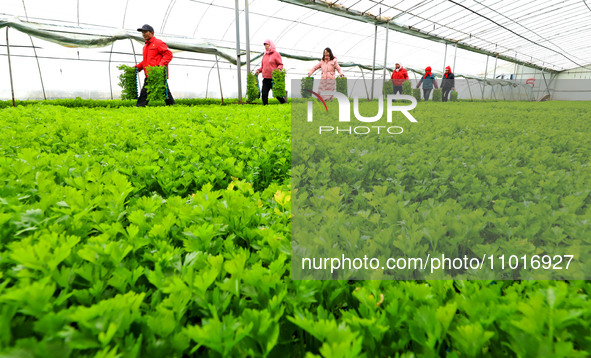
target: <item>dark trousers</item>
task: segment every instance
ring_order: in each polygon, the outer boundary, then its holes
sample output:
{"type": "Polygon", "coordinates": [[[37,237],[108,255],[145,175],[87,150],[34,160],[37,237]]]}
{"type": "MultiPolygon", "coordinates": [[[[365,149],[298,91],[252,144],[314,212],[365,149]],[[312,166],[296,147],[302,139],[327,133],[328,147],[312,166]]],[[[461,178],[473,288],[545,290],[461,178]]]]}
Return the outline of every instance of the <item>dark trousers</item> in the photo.
{"type": "MultiPolygon", "coordinates": [[[[267,105],[268,103],[268,96],[269,92],[272,88],[272,79],[264,78],[263,79],[263,85],[261,93],[262,101],[263,101],[263,105],[267,105]]],[[[276,97],[279,101],[281,104],[286,103],[286,100],[282,97],[278,98],[276,97]]]]}
{"type": "Polygon", "coordinates": [[[427,101],[429,100],[430,92],[431,94],[432,89],[423,89],[424,95],[424,100],[427,101]]]}
{"type": "MultiPolygon", "coordinates": [[[[137,101],[136,106],[137,107],[145,107],[148,103],[149,102],[147,98],[148,97],[148,93],[146,88],[146,84],[149,82],[149,78],[145,78],[144,84],[140,92],[140,95],[137,101]]],[[[174,98],[173,97],[169,90],[168,83],[166,85],[166,97],[165,101],[166,105],[171,105],[175,104],[174,98]]]]}
{"type": "Polygon", "coordinates": [[[393,93],[394,95],[398,94],[402,94],[402,85],[398,86],[394,85],[396,86],[393,86],[393,93]]]}
{"type": "Polygon", "coordinates": [[[448,97],[451,91],[451,87],[449,88],[443,87],[442,90],[442,100],[443,102],[447,102],[448,101],[448,97]]]}

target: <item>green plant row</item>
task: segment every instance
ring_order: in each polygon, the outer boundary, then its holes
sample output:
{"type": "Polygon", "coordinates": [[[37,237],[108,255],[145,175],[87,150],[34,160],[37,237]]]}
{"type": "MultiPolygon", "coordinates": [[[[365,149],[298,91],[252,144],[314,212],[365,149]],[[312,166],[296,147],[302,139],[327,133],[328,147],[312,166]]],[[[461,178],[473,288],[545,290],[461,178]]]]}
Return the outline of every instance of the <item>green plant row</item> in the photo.
{"type": "Polygon", "coordinates": [[[388,80],[384,82],[383,87],[383,93],[384,95],[393,94],[394,90],[394,88],[392,80],[388,80]]]}
{"type": "Polygon", "coordinates": [[[345,77],[337,77],[336,80],[336,91],[342,93],[346,95],[348,95],[348,85],[347,78],[345,77]]]}
{"type": "Polygon", "coordinates": [[[247,76],[247,101],[250,103],[259,98],[260,98],[260,90],[258,82],[258,79],[256,75],[252,73],[248,73],[247,76]]]}
{"type": "MultiPolygon", "coordinates": [[[[383,93],[386,95],[395,93],[394,92],[394,86],[392,80],[389,80],[384,82],[383,89],[383,93]]],[[[407,80],[402,82],[402,94],[405,95],[412,95],[411,85],[410,81],[407,80]]]]}
{"type": "MultiPolygon", "coordinates": [[[[132,109],[73,108],[33,105],[0,110],[0,356],[76,357],[81,356],[120,357],[363,357],[414,356],[481,357],[589,356],[591,342],[587,339],[591,326],[591,284],[587,281],[292,281],[291,222],[292,215],[290,109],[284,106],[215,106],[132,109]]],[[[428,204],[491,205],[493,211],[514,221],[494,227],[499,230],[535,230],[522,214],[511,212],[522,202],[553,200],[562,193],[588,183],[584,161],[588,156],[590,125],[580,118],[588,111],[588,104],[463,103],[446,106],[437,116],[428,105],[414,113],[425,129],[413,128],[392,147],[399,150],[400,167],[381,168],[373,154],[365,162],[393,173],[391,186],[409,191],[399,193],[404,204],[405,194],[423,201],[421,228],[432,224],[428,204]],[[559,123],[558,113],[567,113],[562,126],[549,125],[549,133],[530,126],[542,118],[549,123],[559,123]],[[488,194],[498,187],[506,202],[488,203],[488,194]],[[499,116],[498,110],[524,116],[525,126],[509,116],[499,116]],[[485,150],[483,142],[501,141],[497,151],[485,150]],[[462,162],[473,169],[467,177],[462,162]],[[541,164],[527,172],[529,162],[541,164]],[[519,177],[517,169],[528,173],[519,177]]],[[[584,187],[576,197],[558,199],[556,217],[544,216],[552,225],[589,209],[584,187]]],[[[470,224],[449,214],[449,230],[472,230],[470,224]]],[[[377,175],[354,180],[382,185],[377,175]]],[[[321,171],[315,184],[322,191],[327,179],[321,171]]],[[[536,205],[532,218],[544,215],[546,208],[536,205]]],[[[349,170],[343,161],[334,170],[349,170]]]]}
{"type": "Polygon", "coordinates": [[[147,101],[164,101],[168,99],[167,76],[167,68],[164,66],[147,66],[145,71],[147,76],[145,86],[148,94],[147,101]]]}
{"type": "Polygon", "coordinates": [[[308,92],[313,90],[314,81],[314,77],[303,77],[301,81],[301,89],[300,93],[303,99],[304,98],[308,98],[312,95],[310,94],[312,93],[308,92]]]}
{"type": "Polygon", "coordinates": [[[404,95],[412,95],[412,89],[411,82],[407,80],[402,83],[402,91],[404,95]]]}
{"type": "MultiPolygon", "coordinates": [[[[591,216],[591,168],[587,164],[591,151],[591,125],[581,111],[588,107],[588,103],[518,104],[486,105],[486,114],[474,115],[483,104],[450,104],[433,109],[428,102],[411,111],[418,123],[409,123],[401,113],[394,117],[392,125],[402,126],[405,132],[400,135],[345,135],[333,133],[317,135],[318,129],[299,118],[293,121],[292,186],[297,193],[294,233],[298,231],[296,251],[315,257],[367,256],[378,258],[383,262],[389,257],[465,257],[482,257],[488,255],[573,255],[577,257],[568,270],[536,270],[531,267],[514,269],[497,264],[493,271],[466,272],[455,270],[430,275],[426,272],[394,271],[374,272],[371,278],[436,278],[453,277],[518,279],[523,278],[554,279],[564,277],[568,279],[585,279],[591,276],[591,226],[586,224],[591,216]],[[324,238],[326,245],[317,245],[318,236],[324,238]]],[[[360,279],[359,272],[332,272],[319,270],[297,277],[360,279]]],[[[376,113],[372,102],[360,102],[359,113],[376,113]]],[[[315,108],[314,120],[322,120],[322,108],[315,108]]],[[[329,104],[328,113],[338,113],[337,103],[329,104]]],[[[384,119],[372,125],[388,125],[384,119]]]]}
{"type": "MultiPolygon", "coordinates": [[[[27,106],[40,105],[61,106],[71,108],[108,108],[131,107],[136,107],[136,100],[107,100],[81,99],[80,97],[73,99],[32,100],[16,100],[16,106],[27,106]]],[[[220,105],[222,104],[222,100],[215,98],[204,98],[182,99],[175,99],[175,104],[183,106],[220,105]]],[[[12,101],[0,101],[0,109],[12,107],[12,101]]],[[[228,98],[223,100],[225,104],[238,104],[238,98],[228,98]]],[[[150,103],[150,106],[154,106],[154,104],[159,104],[163,105],[163,102],[150,103]]]]}
{"type": "Polygon", "coordinates": [[[432,93],[432,100],[436,102],[441,102],[442,100],[442,89],[440,88],[438,89],[434,89],[432,93]]]}
{"type": "Polygon", "coordinates": [[[137,100],[138,96],[138,92],[137,69],[134,67],[122,64],[117,67],[121,72],[119,76],[119,81],[118,85],[122,88],[121,99],[124,100],[137,100]]]}
{"type": "Polygon", "coordinates": [[[275,69],[272,73],[272,90],[274,98],[286,98],[285,75],[286,73],[284,69],[275,69]]]}

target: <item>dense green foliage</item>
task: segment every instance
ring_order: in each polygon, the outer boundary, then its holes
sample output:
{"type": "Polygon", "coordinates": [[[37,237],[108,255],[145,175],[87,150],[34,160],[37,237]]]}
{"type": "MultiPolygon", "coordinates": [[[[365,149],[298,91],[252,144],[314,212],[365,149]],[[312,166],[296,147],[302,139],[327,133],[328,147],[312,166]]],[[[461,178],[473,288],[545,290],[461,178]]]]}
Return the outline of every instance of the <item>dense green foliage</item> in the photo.
{"type": "Polygon", "coordinates": [[[119,81],[118,85],[122,88],[121,99],[124,100],[137,100],[138,96],[137,70],[136,68],[122,64],[117,67],[121,72],[119,76],[119,81]]]}
{"type": "MultiPolygon", "coordinates": [[[[136,100],[106,100],[84,99],[79,98],[73,99],[64,99],[42,100],[16,100],[16,106],[48,105],[55,106],[61,106],[71,108],[108,108],[131,107],[136,107],[136,100]]],[[[175,99],[176,105],[196,106],[201,105],[218,104],[222,104],[221,99],[213,98],[194,98],[192,99],[175,99]]],[[[5,108],[12,107],[12,101],[0,101],[0,109],[5,108]]],[[[238,104],[238,98],[231,98],[229,99],[224,99],[224,104],[238,104]]],[[[159,104],[164,105],[164,102],[156,102],[155,104],[159,104]]]]}
{"type": "Polygon", "coordinates": [[[146,69],[147,81],[145,85],[148,94],[147,101],[164,101],[167,97],[167,70],[165,66],[147,66],[146,69]]]}
{"type": "Polygon", "coordinates": [[[312,95],[309,91],[313,91],[314,79],[313,77],[303,77],[301,81],[301,88],[300,93],[303,99],[304,98],[308,98],[312,95]]]}
{"type": "Polygon", "coordinates": [[[256,75],[253,73],[248,73],[247,76],[247,100],[250,104],[251,103],[257,99],[260,98],[260,91],[258,83],[258,79],[256,75]]]}
{"type": "MultiPolygon", "coordinates": [[[[290,127],[288,106],[220,106],[93,109],[33,105],[0,110],[0,355],[54,357],[82,356],[161,357],[203,356],[338,357],[437,356],[459,357],[494,356],[588,356],[591,351],[591,307],[589,282],[521,281],[291,281],[290,276],[290,127]]],[[[406,160],[395,179],[419,191],[425,203],[453,199],[505,213],[506,227],[500,220],[494,230],[531,230],[530,238],[569,234],[545,226],[589,210],[588,184],[591,129],[587,120],[588,103],[466,103],[448,104],[426,103],[412,112],[421,121],[408,134],[430,136],[430,145],[400,158],[406,160]],[[539,205],[548,222],[531,225],[526,212],[513,213],[513,209],[542,200],[556,201],[556,215],[539,205]],[[505,203],[489,203],[492,187],[504,189],[505,203]],[[580,186],[579,197],[560,197],[564,191],[580,186]],[[451,172],[465,165],[473,171],[451,172]],[[515,116],[494,116],[500,110],[515,116]]],[[[407,137],[395,143],[405,154],[412,146],[407,137]]],[[[464,223],[449,216],[449,223],[462,232],[464,223]]]]}
{"type": "Polygon", "coordinates": [[[402,87],[402,93],[405,95],[412,95],[412,86],[410,81],[407,80],[403,82],[402,87]]]}
{"type": "Polygon", "coordinates": [[[346,77],[337,77],[336,80],[336,91],[342,93],[346,95],[348,95],[348,86],[347,88],[348,82],[346,77]]]}
{"type": "Polygon", "coordinates": [[[453,102],[457,102],[458,100],[458,92],[454,90],[452,92],[451,90],[450,96],[450,100],[453,102]]]}
{"type": "MultiPolygon", "coordinates": [[[[527,265],[511,268],[496,260],[492,273],[487,262],[486,270],[448,270],[443,271],[383,270],[364,271],[294,270],[295,277],[355,279],[401,278],[542,279],[556,278],[581,279],[591,277],[591,226],[587,224],[591,216],[591,168],[587,164],[591,151],[591,124],[582,113],[588,103],[568,104],[557,103],[541,108],[535,104],[443,104],[429,101],[420,103],[412,112],[420,123],[410,124],[401,114],[394,118],[395,123],[404,127],[403,135],[337,135],[333,132],[317,136],[318,131],[304,119],[293,123],[292,182],[294,193],[294,252],[305,252],[304,257],[376,257],[383,263],[390,257],[402,258],[451,257],[469,257],[526,255],[527,265]],[[575,255],[568,268],[564,263],[554,270],[536,268],[529,258],[534,256],[575,255]],[[326,245],[317,245],[318,237],[322,237],[326,245]],[[340,213],[336,217],[327,213],[340,213]]],[[[375,107],[360,104],[360,112],[375,112],[375,107]]],[[[315,107],[314,121],[320,120],[324,109],[315,107]]],[[[330,103],[328,113],[337,113],[337,103],[330,103]]],[[[301,254],[291,258],[299,264],[301,254]]]]}
{"type": "Polygon", "coordinates": [[[286,73],[284,69],[275,69],[272,73],[272,79],[273,83],[272,87],[273,95],[276,98],[286,98],[285,75],[286,73]]]}
{"type": "Polygon", "coordinates": [[[433,101],[437,102],[441,102],[442,100],[442,89],[440,88],[438,89],[434,89],[432,93],[432,97],[433,101]]]}
{"type": "Polygon", "coordinates": [[[417,101],[421,101],[421,89],[417,88],[413,88],[412,91],[412,95],[417,101]]]}
{"type": "Polygon", "coordinates": [[[390,80],[388,80],[383,83],[383,93],[384,95],[393,94],[394,90],[393,82],[390,80]]]}

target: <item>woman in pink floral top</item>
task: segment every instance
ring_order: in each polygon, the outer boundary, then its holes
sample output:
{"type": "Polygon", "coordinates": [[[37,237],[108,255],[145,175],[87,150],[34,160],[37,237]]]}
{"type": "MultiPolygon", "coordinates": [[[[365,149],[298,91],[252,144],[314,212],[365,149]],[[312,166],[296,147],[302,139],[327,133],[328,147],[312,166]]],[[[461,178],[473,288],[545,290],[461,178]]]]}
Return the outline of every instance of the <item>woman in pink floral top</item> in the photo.
{"type": "Polygon", "coordinates": [[[336,90],[335,70],[339,72],[340,76],[343,77],[344,76],[339,65],[330,48],[326,48],[323,53],[323,58],[318,64],[314,66],[308,74],[309,78],[317,70],[320,68],[322,69],[321,81],[320,80],[319,91],[325,101],[332,100],[333,96],[331,95],[322,95],[323,92],[336,90]]]}

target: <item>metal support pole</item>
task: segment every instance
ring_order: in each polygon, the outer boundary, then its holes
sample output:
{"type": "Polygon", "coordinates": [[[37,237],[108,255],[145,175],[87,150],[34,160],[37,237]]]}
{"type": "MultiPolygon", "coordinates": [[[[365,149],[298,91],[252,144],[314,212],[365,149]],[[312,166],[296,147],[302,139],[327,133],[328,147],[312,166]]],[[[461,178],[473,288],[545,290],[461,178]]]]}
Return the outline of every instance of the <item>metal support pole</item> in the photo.
{"type": "Polygon", "coordinates": [[[448,46],[446,42],[445,44],[445,48],[444,55],[443,66],[442,73],[445,73],[445,67],[447,66],[445,66],[447,54],[447,48],[448,46]]]}
{"type": "Polygon", "coordinates": [[[498,55],[495,59],[495,62],[493,74],[493,79],[496,79],[496,71],[497,67],[498,55]]]}
{"type": "Polygon", "coordinates": [[[221,78],[219,68],[218,60],[218,56],[217,55],[215,56],[216,60],[216,64],[217,68],[218,78],[220,89],[220,93],[221,97],[222,105],[224,105],[224,100],[222,88],[221,78]]]}
{"type": "Polygon", "coordinates": [[[7,25],[6,30],[6,35],[7,49],[9,68],[9,73],[11,86],[12,102],[14,108],[15,106],[15,102],[14,89],[12,71],[11,64],[10,49],[8,33],[9,28],[7,25]]]}
{"type": "Polygon", "coordinates": [[[473,101],[472,90],[471,92],[470,82],[468,78],[466,78],[466,80],[467,82],[470,95],[471,101],[473,101]]]}
{"type": "Polygon", "coordinates": [[[113,92],[111,76],[111,64],[112,52],[114,44],[114,42],[113,42],[111,47],[110,52],[108,64],[109,86],[110,85],[111,100],[113,100],[113,92]]]}
{"type": "Polygon", "coordinates": [[[532,100],[536,100],[536,96],[534,92],[535,84],[535,80],[537,72],[537,68],[534,68],[534,72],[533,76],[534,80],[534,87],[532,89],[532,100]]]}
{"type": "MultiPolygon", "coordinates": [[[[375,24],[374,39],[374,48],[373,57],[372,74],[371,93],[371,99],[373,102],[374,96],[374,90],[375,70],[376,55],[377,41],[377,23],[375,24]]],[[[380,9],[380,13],[381,15],[381,11],[380,9]]]]}
{"type": "MultiPolygon", "coordinates": [[[[135,65],[137,66],[137,60],[133,41],[131,38],[129,39],[132,47],[132,53],[133,51],[135,65]]],[[[139,73],[136,69],[137,85],[136,87],[138,88],[141,86],[139,73]]],[[[137,97],[139,98],[139,93],[136,92],[137,97]]]]}
{"type": "MultiPolygon", "coordinates": [[[[366,94],[369,101],[369,93],[367,89],[367,85],[363,70],[363,68],[361,67],[359,67],[362,74],[364,86],[365,86],[366,94]]],[[[372,90],[373,92],[373,88],[372,86],[372,90]]]]}
{"type": "Polygon", "coordinates": [[[493,85],[491,87],[491,91],[495,99],[496,101],[497,99],[496,94],[494,90],[494,81],[496,81],[496,70],[497,68],[498,54],[495,59],[495,63],[493,73],[493,85]]]}
{"type": "Polygon", "coordinates": [[[513,76],[512,80],[516,80],[517,72],[517,63],[515,63],[514,69],[513,76]]]}
{"type": "Polygon", "coordinates": [[[455,66],[456,64],[457,47],[457,41],[455,44],[454,58],[452,71],[455,72],[456,70],[455,66]]]}
{"type": "MultiPolygon", "coordinates": [[[[525,66],[523,65],[521,65],[521,74],[520,78],[523,79],[524,77],[524,70],[525,66]]],[[[519,86],[520,91],[519,92],[519,97],[521,94],[520,95],[521,89],[523,85],[524,84],[520,84],[520,88],[519,86]]],[[[524,87],[525,94],[527,98],[527,92],[524,87]]],[[[521,97],[520,98],[521,100],[521,97]]]]}
{"type": "Polygon", "coordinates": [[[239,0],[235,0],[235,11],[236,33],[236,59],[238,87],[238,97],[239,103],[242,103],[241,79],[241,72],[240,49],[240,41],[239,18],[239,0]]]}
{"type": "MultiPolygon", "coordinates": [[[[480,87],[482,92],[484,92],[486,84],[486,81],[481,81],[477,80],[477,82],[479,86],[480,87]],[[484,82],[484,86],[482,83],[480,82],[484,82]]],[[[481,99],[484,101],[484,98],[481,99]]]]}
{"type": "MultiPolygon", "coordinates": [[[[42,72],[41,72],[39,59],[36,50],[36,48],[33,41],[32,36],[29,35],[29,36],[34,53],[38,67],[39,74],[44,98],[45,100],[47,99],[42,76],[42,72]]],[[[23,7],[25,14],[25,15],[27,22],[29,21],[28,14],[24,0],[22,0],[23,7]]]]}
{"type": "Polygon", "coordinates": [[[544,63],[543,63],[541,72],[546,88],[547,91],[549,96],[551,96],[551,93],[550,93],[548,84],[546,80],[545,75],[543,68],[543,66],[546,64],[544,63]]]}
{"type": "MultiPolygon", "coordinates": [[[[515,63],[513,74],[511,79],[512,81],[516,81],[518,79],[516,78],[517,72],[517,63],[515,63]]],[[[511,99],[513,102],[514,98],[514,90],[515,86],[512,85],[511,89],[510,87],[511,93],[511,99]]]]}
{"type": "Polygon", "coordinates": [[[248,1],[250,0],[245,0],[245,16],[246,36],[246,59],[247,73],[248,75],[251,71],[250,54],[250,47],[249,26],[249,18],[248,1]]]}
{"type": "Polygon", "coordinates": [[[43,81],[42,74],[40,66],[39,60],[33,40],[31,36],[29,34],[29,36],[34,53],[36,60],[38,68],[39,75],[42,88],[43,94],[45,100],[47,99],[43,81]]]}
{"type": "Polygon", "coordinates": [[[486,67],[485,72],[484,81],[484,85],[482,89],[482,99],[484,102],[484,89],[486,85],[486,80],[487,76],[488,66],[489,56],[487,55],[486,67]]]}
{"type": "Polygon", "coordinates": [[[389,25],[389,21],[386,26],[386,37],[385,50],[383,74],[384,82],[386,79],[386,71],[387,61],[388,47],[388,43],[389,25]]]}
{"type": "MultiPolygon", "coordinates": [[[[36,50],[36,48],[33,41],[32,36],[29,35],[29,36],[34,53],[36,60],[38,68],[43,94],[45,100],[47,99],[42,76],[39,59],[36,50]]],[[[29,21],[28,16],[28,14],[23,0],[23,6],[25,11],[25,15],[28,22],[29,21]]]]}

